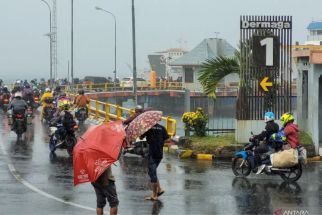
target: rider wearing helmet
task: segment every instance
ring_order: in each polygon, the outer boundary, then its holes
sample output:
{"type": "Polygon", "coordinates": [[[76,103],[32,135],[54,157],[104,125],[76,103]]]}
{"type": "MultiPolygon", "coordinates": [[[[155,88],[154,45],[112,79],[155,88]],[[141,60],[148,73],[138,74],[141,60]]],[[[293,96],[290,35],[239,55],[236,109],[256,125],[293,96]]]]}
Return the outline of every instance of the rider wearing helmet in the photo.
{"type": "Polygon", "coordinates": [[[281,116],[280,120],[282,124],[283,130],[286,137],[286,140],[290,147],[295,149],[296,148],[299,146],[299,137],[298,133],[299,131],[298,127],[294,122],[295,118],[294,117],[291,113],[285,113],[281,116]]]}
{"type": "Polygon", "coordinates": [[[19,111],[25,111],[27,107],[27,103],[22,99],[22,94],[21,92],[17,92],[17,94],[16,92],[12,101],[11,101],[8,108],[10,110],[11,108],[14,112],[19,111]]]}
{"type": "Polygon", "coordinates": [[[11,93],[14,95],[16,92],[22,92],[22,89],[21,82],[22,81],[18,80],[14,83],[14,86],[11,93]]]}
{"type": "Polygon", "coordinates": [[[70,101],[66,99],[59,102],[57,111],[55,114],[54,118],[50,123],[51,126],[57,126],[57,124],[62,124],[62,126],[58,128],[55,132],[55,139],[59,139],[60,134],[61,135],[64,135],[69,129],[77,123],[74,121],[73,116],[68,110],[69,110],[71,105],[70,101]]]}
{"type": "Polygon", "coordinates": [[[23,99],[28,102],[29,100],[30,104],[33,104],[34,100],[33,95],[34,97],[33,90],[31,88],[29,84],[26,84],[24,89],[23,92],[23,99]]]}
{"type": "MultiPolygon", "coordinates": [[[[255,142],[260,143],[258,142],[262,141],[259,145],[259,146],[255,148],[254,153],[255,151],[255,157],[259,162],[260,160],[260,155],[269,151],[269,145],[271,145],[272,144],[270,140],[271,135],[278,132],[279,131],[279,127],[277,123],[273,121],[275,120],[275,114],[272,112],[266,112],[264,115],[264,120],[266,124],[265,129],[265,130],[261,132],[261,133],[250,138],[250,142],[255,142]]],[[[258,167],[258,171],[257,174],[260,174],[263,170],[265,168],[265,164],[262,164],[262,165],[258,167]]]]}
{"type": "MultiPolygon", "coordinates": [[[[8,107],[8,115],[9,119],[11,119],[12,119],[12,112],[13,114],[20,113],[25,114],[25,112],[27,108],[27,104],[22,98],[22,93],[20,92],[16,92],[18,93],[15,93],[14,97],[10,103],[8,107]]],[[[13,118],[13,122],[10,122],[11,121],[9,120],[9,124],[13,123],[15,119],[13,118]]],[[[12,128],[13,130],[13,127],[12,128]]]]}
{"type": "Polygon", "coordinates": [[[40,100],[41,105],[42,103],[41,119],[41,120],[43,119],[43,115],[44,111],[48,104],[47,104],[49,99],[52,99],[53,101],[53,97],[54,98],[52,93],[50,89],[51,88],[47,88],[46,87],[45,92],[42,96],[40,100]]]}
{"type": "Polygon", "coordinates": [[[2,92],[0,93],[5,94],[10,94],[10,91],[9,91],[7,86],[5,85],[4,87],[3,85],[2,92]]]}
{"type": "Polygon", "coordinates": [[[279,128],[278,124],[275,121],[274,123],[275,118],[275,114],[272,112],[266,112],[264,116],[264,120],[266,124],[265,129],[265,130],[260,133],[261,134],[255,135],[251,138],[260,141],[266,140],[267,141],[270,139],[271,135],[278,132],[279,128]]]}

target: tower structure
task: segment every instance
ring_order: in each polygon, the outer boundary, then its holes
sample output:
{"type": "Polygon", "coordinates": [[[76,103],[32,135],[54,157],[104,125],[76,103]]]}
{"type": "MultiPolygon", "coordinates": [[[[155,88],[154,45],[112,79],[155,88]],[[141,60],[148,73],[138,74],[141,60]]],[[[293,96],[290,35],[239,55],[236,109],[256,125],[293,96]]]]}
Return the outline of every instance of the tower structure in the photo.
{"type": "Polygon", "coordinates": [[[52,33],[51,37],[52,47],[52,64],[53,78],[56,79],[58,75],[57,72],[57,4],[56,0],[51,0],[53,1],[52,14],[52,27],[51,31],[52,33]]]}

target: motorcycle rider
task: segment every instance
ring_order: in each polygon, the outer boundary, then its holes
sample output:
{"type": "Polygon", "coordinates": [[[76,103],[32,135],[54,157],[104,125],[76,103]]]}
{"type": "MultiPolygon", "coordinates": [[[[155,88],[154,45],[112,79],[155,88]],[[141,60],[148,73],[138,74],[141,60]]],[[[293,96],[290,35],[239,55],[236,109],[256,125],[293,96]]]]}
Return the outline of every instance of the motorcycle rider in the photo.
{"type": "Polygon", "coordinates": [[[62,124],[62,126],[59,126],[57,130],[55,131],[53,139],[55,141],[59,140],[61,136],[65,134],[68,130],[72,128],[72,126],[76,124],[76,123],[74,120],[73,116],[69,111],[71,104],[69,101],[70,100],[64,100],[59,103],[58,110],[54,118],[50,123],[51,126],[57,126],[57,124],[62,124]]]}
{"type": "MultiPolygon", "coordinates": [[[[21,92],[17,92],[14,96],[14,97],[10,103],[8,107],[8,115],[9,119],[12,119],[12,121],[9,120],[9,126],[10,124],[14,125],[15,118],[11,116],[13,115],[13,116],[18,113],[25,114],[27,107],[27,103],[22,98],[22,94],[21,92]]],[[[13,130],[14,128],[12,125],[11,129],[13,130]]]]}
{"type": "Polygon", "coordinates": [[[10,91],[9,91],[7,86],[6,85],[4,86],[3,87],[1,91],[2,94],[10,94],[10,91]]]}
{"type": "Polygon", "coordinates": [[[22,92],[22,89],[21,82],[22,81],[18,80],[14,83],[14,86],[11,93],[12,93],[13,96],[16,92],[22,92]]]}
{"type": "Polygon", "coordinates": [[[0,105],[3,106],[4,104],[3,105],[3,100],[6,99],[9,101],[11,96],[11,94],[7,87],[8,86],[4,86],[1,88],[0,97],[1,101],[0,99],[0,105]]]}
{"type": "Polygon", "coordinates": [[[272,143],[270,140],[271,135],[278,132],[279,130],[279,125],[274,121],[275,119],[275,114],[272,112],[266,112],[264,115],[264,120],[266,124],[265,128],[264,132],[263,130],[260,134],[252,136],[249,141],[252,143],[260,143],[255,149],[254,151],[255,155],[255,159],[260,163],[262,163],[258,168],[258,170],[256,174],[259,174],[265,169],[266,165],[262,162],[261,162],[260,155],[261,154],[267,153],[269,150],[269,146],[272,147],[272,143]]]}
{"type": "Polygon", "coordinates": [[[290,147],[294,149],[298,147],[299,145],[299,131],[298,127],[294,122],[295,118],[294,117],[291,113],[285,113],[281,116],[280,121],[281,121],[285,137],[286,137],[286,141],[289,145],[290,147]]]}
{"type": "Polygon", "coordinates": [[[52,93],[50,89],[51,88],[47,88],[46,87],[45,92],[42,96],[40,100],[41,105],[42,103],[41,117],[40,117],[42,121],[43,119],[44,112],[45,108],[49,105],[46,102],[47,99],[52,99],[54,98],[52,93]]]}
{"type": "Polygon", "coordinates": [[[75,115],[77,116],[79,112],[79,111],[81,108],[85,108],[86,112],[86,116],[87,118],[88,114],[87,104],[89,104],[90,100],[88,96],[84,94],[84,90],[79,90],[79,95],[75,98],[74,103],[76,108],[75,115]]]}
{"type": "Polygon", "coordinates": [[[29,84],[26,84],[22,94],[23,94],[23,99],[28,103],[29,100],[30,104],[28,104],[32,106],[34,101],[33,95],[33,91],[30,86],[29,84]]]}
{"type": "Polygon", "coordinates": [[[60,86],[56,86],[55,90],[54,88],[54,94],[53,92],[54,97],[59,97],[60,96],[62,92],[61,91],[61,87],[60,86]]]}

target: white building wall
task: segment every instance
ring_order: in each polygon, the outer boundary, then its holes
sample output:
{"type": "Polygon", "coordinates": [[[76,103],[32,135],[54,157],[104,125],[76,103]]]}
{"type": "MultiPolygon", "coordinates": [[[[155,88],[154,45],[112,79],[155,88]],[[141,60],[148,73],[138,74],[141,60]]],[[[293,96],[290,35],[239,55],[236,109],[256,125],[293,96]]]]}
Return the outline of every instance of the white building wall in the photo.
{"type": "Polygon", "coordinates": [[[312,135],[312,139],[314,143],[316,151],[317,152],[319,152],[320,143],[319,130],[319,126],[322,126],[322,121],[320,124],[319,121],[321,119],[322,111],[319,107],[322,107],[321,104],[319,105],[322,102],[320,98],[321,96],[321,89],[319,93],[319,79],[322,74],[322,65],[311,65],[310,68],[308,75],[308,96],[309,94],[308,103],[308,133],[312,135]]]}

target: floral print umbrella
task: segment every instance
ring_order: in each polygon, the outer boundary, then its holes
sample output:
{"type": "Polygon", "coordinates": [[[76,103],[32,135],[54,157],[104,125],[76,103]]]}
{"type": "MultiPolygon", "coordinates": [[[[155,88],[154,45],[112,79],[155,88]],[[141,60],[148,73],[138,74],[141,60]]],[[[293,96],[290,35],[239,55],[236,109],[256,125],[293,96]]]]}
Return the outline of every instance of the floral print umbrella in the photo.
{"type": "Polygon", "coordinates": [[[146,132],[161,120],[162,116],[162,112],[160,111],[146,111],[135,118],[128,126],[126,130],[127,140],[130,143],[136,140],[136,138],[140,137],[142,135],[146,132]]]}

